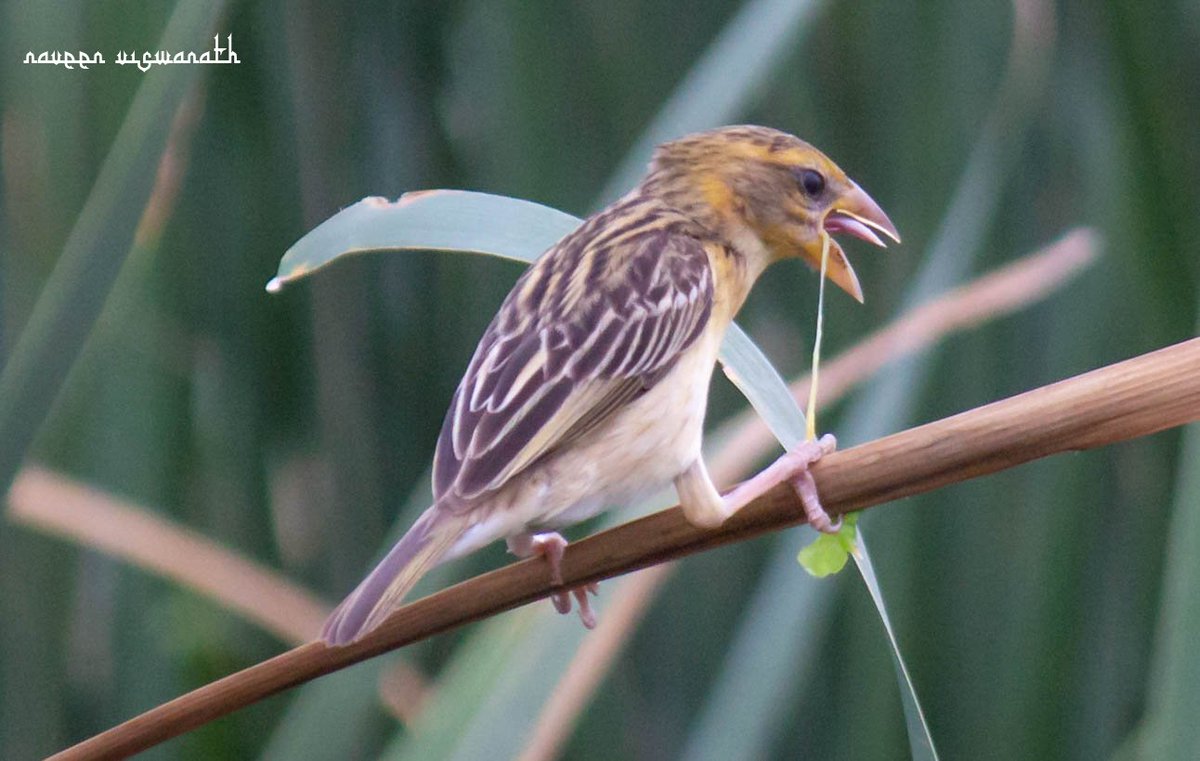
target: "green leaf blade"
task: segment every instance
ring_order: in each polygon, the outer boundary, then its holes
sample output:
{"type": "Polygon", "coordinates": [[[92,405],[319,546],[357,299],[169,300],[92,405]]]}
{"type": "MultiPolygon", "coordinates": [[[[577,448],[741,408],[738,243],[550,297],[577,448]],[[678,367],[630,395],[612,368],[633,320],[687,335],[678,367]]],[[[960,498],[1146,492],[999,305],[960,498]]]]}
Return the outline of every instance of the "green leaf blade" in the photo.
{"type": "Polygon", "coordinates": [[[857,533],[857,547],[850,553],[869,592],[885,631],[894,668],[901,687],[900,693],[912,758],[916,761],[937,761],[938,757],[927,722],[917,696],[916,690],[902,655],[865,542],[861,528],[857,533]]]}
{"type": "Polygon", "coordinates": [[[719,359],[726,375],[756,410],[778,441],[788,450],[804,442],[806,434],[806,420],[787,384],[775,369],[762,351],[735,322],[727,332],[719,352],[719,359]]]}
{"type": "Polygon", "coordinates": [[[526,262],[531,261],[579,225],[579,218],[533,202],[480,192],[440,189],[408,193],[393,203],[381,197],[368,197],[342,210],[312,230],[285,252],[276,275],[267,285],[268,292],[277,292],[285,286],[346,256],[385,250],[434,250],[486,254],[526,262]]]}

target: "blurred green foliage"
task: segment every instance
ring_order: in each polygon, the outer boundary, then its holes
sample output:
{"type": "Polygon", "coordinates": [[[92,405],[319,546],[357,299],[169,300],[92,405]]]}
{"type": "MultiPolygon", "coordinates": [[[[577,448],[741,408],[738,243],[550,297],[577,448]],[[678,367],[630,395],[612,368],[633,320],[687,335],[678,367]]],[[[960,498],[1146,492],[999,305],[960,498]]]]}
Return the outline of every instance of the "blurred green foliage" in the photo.
{"type": "MultiPolygon", "coordinates": [[[[442,413],[480,333],[520,269],[516,263],[431,254],[349,259],[274,298],[262,292],[283,251],[314,225],[358,198],[428,187],[465,187],[527,198],[583,215],[691,68],[742,12],[789,14],[797,2],[470,1],[228,4],[222,23],[243,63],[197,69],[199,121],[177,153],[183,182],[160,239],[120,276],[101,320],[73,365],[30,457],[147,505],[336,599],[364,572],[410,494],[422,492],[442,413]]],[[[1055,458],[871,512],[864,519],[899,640],[936,741],[945,758],[1195,758],[1188,711],[1200,697],[1190,643],[1200,634],[1189,602],[1200,576],[1193,535],[1200,487],[1176,431],[1105,450],[1055,458]]],[[[1050,56],[1027,108],[995,126],[1001,142],[978,248],[956,263],[980,272],[1027,252],[1081,222],[1099,227],[1107,244],[1101,264],[1049,302],[966,335],[923,357],[902,412],[873,413],[886,431],[970,407],[1194,335],[1200,282],[1199,10],[1189,3],[1070,0],[1046,7],[1050,56]]],[[[885,255],[850,244],[868,304],[833,297],[825,325],[829,355],[897,312],[946,219],[1004,77],[1014,11],[1007,2],[830,1],[814,4],[728,119],[780,126],[818,144],[880,200],[906,237],[885,255]]],[[[0,523],[0,756],[36,758],[278,650],[282,645],[214,605],[107,557],[0,523]]],[[[0,5],[0,345],[10,357],[82,212],[139,86],[172,70],[106,65],[83,71],[21,64],[27,50],[143,50],[157,46],[173,6],[162,3],[8,0],[0,5]]],[[[691,747],[705,705],[750,610],[767,630],[783,627],[750,603],[778,554],[789,558],[799,596],[813,594],[793,557],[801,539],[787,534],[687,560],[615,666],[569,742],[568,758],[672,758],[691,747]]],[[[881,629],[866,593],[845,574],[827,585],[803,664],[780,660],[784,695],[769,720],[726,714],[728,725],[754,728],[746,745],[775,758],[894,759],[907,753],[903,719],[881,629]]],[[[271,748],[280,758],[374,758],[385,750],[431,758],[364,693],[376,688],[365,667],[324,680],[344,692],[332,702],[320,682],[242,712],[146,754],[147,758],[247,758],[271,748]],[[303,735],[300,751],[278,750],[303,735]]],[[[788,375],[805,369],[816,283],[804,267],[782,265],[758,286],[740,321],[788,375]]],[[[418,647],[412,655],[435,680],[443,664],[484,711],[512,692],[495,661],[454,659],[475,641],[510,642],[529,612],[521,612],[418,647]]],[[[878,434],[862,417],[879,391],[870,387],[845,410],[822,415],[823,429],[878,434]]],[[[718,421],[742,404],[724,379],[715,380],[711,418],[718,421]]],[[[424,720],[453,731],[471,721],[461,704],[424,720]]],[[[501,562],[498,547],[456,567],[460,575],[501,562]]],[[[530,722],[537,706],[514,705],[513,733],[530,722]]],[[[112,222],[140,214],[141,199],[130,193],[112,222]]],[[[538,672],[528,646],[514,666],[538,672]]]]}

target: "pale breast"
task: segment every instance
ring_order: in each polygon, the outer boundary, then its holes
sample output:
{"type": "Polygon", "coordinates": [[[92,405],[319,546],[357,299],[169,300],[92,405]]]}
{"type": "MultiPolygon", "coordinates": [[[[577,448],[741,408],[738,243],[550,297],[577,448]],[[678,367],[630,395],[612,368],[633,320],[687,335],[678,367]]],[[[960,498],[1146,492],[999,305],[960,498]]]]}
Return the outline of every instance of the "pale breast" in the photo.
{"type": "Polygon", "coordinates": [[[719,337],[705,336],[681,356],[675,367],[651,389],[569,448],[536,465],[520,495],[512,494],[512,504],[529,525],[560,526],[581,521],[609,507],[616,507],[662,490],[700,455],[701,437],[711,378],[719,337]]]}

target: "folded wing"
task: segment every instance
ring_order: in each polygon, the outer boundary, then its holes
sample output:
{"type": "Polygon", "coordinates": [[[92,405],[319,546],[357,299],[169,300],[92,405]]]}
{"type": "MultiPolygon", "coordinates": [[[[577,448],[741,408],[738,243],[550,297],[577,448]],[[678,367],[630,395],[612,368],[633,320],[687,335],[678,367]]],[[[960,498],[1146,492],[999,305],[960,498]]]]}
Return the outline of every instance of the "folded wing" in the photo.
{"type": "Polygon", "coordinates": [[[711,313],[713,298],[712,273],[702,241],[666,227],[652,227],[624,235],[609,245],[584,245],[570,236],[539,260],[519,281],[481,341],[454,398],[438,442],[434,471],[434,491],[438,504],[452,510],[465,510],[540,459],[585,434],[660,380],[702,332],[711,313]]]}

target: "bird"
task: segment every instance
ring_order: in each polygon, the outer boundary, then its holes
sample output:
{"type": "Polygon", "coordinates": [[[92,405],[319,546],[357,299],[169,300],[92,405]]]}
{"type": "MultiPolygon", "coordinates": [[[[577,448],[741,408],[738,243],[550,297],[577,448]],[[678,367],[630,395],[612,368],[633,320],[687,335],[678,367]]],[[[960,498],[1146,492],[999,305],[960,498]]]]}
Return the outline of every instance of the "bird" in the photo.
{"type": "Polygon", "coordinates": [[[590,217],[537,258],[516,282],[479,342],[451,402],[437,442],[433,466],[433,503],[329,617],[319,636],[329,647],[352,644],[377,628],[430,568],[504,538],[512,554],[546,558],[556,609],[569,614],[574,599],[585,627],[596,625],[588,599],[596,585],[562,589],[561,563],[568,543],[557,530],[674,485],[684,516],[698,527],[715,528],[742,507],[783,480],[793,484],[811,526],[827,533],[840,527],[823,509],[808,467],[837,446],[829,434],[788,451],[756,476],[722,495],[710,478],[700,451],[708,391],[722,337],[767,265],[796,258],[819,270],[824,246],[828,278],[860,303],[864,297],[857,276],[832,233],[845,233],[882,247],[884,236],[899,244],[899,232],[878,204],[822,152],[791,134],[768,127],[741,124],[695,133],[658,145],[644,177],[631,191],[590,217]]]}

